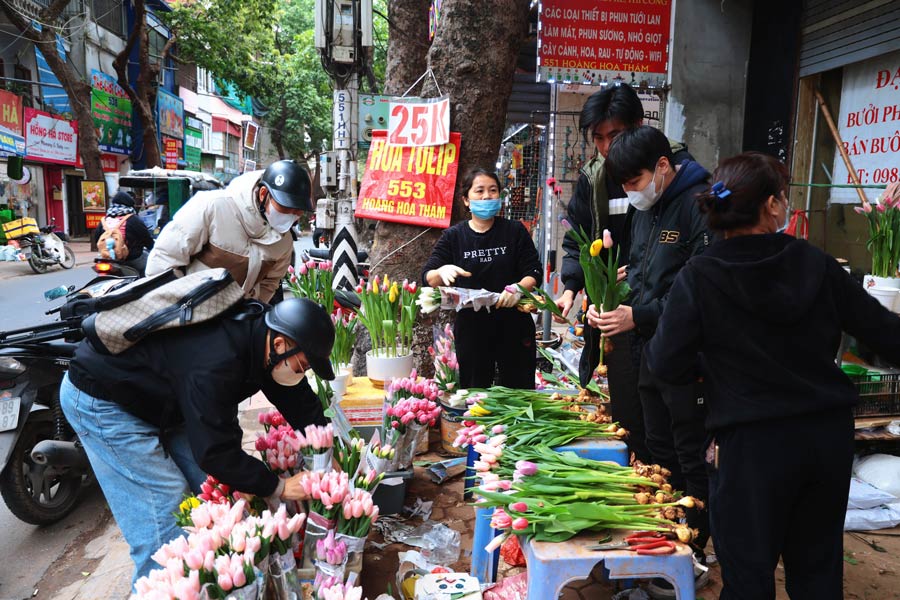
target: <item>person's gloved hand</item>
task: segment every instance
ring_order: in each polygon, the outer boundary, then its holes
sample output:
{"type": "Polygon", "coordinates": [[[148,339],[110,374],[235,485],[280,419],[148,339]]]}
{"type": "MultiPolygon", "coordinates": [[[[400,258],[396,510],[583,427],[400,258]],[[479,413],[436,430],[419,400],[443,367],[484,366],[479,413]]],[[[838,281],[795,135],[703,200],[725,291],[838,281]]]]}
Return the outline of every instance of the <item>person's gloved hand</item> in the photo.
{"type": "Polygon", "coordinates": [[[455,265],[450,264],[444,265],[435,270],[445,286],[450,286],[455,280],[459,276],[467,277],[471,276],[471,273],[455,265]]]}
{"type": "Polygon", "coordinates": [[[515,306],[521,298],[522,295],[515,284],[505,286],[504,290],[501,294],[495,306],[499,308],[511,308],[515,306]]]}

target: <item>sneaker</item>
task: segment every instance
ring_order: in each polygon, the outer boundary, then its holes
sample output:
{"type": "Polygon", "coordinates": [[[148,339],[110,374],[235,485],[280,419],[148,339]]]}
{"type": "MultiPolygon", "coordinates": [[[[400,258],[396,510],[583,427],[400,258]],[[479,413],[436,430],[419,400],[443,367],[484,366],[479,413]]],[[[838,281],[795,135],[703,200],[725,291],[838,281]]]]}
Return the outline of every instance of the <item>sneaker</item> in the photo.
{"type": "MultiPolygon", "coordinates": [[[[651,598],[659,600],[676,599],[676,594],[673,585],[667,580],[660,578],[655,578],[651,580],[646,589],[651,598]]],[[[704,587],[709,583],[709,578],[708,569],[703,565],[696,561],[694,563],[695,590],[699,590],[704,587]]]]}

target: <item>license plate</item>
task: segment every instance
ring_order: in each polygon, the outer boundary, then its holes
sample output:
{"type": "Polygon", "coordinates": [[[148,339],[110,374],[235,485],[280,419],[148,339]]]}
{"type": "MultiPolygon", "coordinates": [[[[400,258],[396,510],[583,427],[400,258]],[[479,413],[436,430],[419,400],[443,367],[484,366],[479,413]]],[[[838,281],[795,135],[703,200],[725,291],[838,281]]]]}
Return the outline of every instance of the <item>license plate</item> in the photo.
{"type": "Polygon", "coordinates": [[[17,425],[19,417],[21,399],[18,397],[9,397],[5,398],[0,398],[0,432],[15,429],[17,425]]]}

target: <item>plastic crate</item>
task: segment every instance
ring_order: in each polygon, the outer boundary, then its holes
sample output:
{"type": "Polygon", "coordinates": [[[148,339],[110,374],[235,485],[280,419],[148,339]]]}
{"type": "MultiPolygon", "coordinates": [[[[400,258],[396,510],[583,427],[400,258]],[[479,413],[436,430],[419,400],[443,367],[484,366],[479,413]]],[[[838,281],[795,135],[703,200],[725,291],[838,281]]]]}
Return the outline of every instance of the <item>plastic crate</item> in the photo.
{"type": "Polygon", "coordinates": [[[850,376],[860,395],[860,401],[854,409],[854,417],[870,417],[900,415],[900,373],[880,373],[871,371],[865,374],[850,376]]]}
{"type": "Polygon", "coordinates": [[[7,239],[15,239],[30,234],[36,234],[40,233],[36,220],[32,218],[27,217],[0,224],[7,239]]]}

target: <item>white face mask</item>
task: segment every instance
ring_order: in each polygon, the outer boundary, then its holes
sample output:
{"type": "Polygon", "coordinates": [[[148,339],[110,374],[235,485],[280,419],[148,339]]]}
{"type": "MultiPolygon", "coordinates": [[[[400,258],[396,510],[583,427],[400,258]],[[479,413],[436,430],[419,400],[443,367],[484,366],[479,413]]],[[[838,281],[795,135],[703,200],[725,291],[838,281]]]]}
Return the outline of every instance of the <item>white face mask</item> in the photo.
{"type": "Polygon", "coordinates": [[[276,231],[283,234],[289,231],[290,229],[298,219],[297,215],[290,213],[282,213],[276,210],[270,202],[266,209],[266,217],[269,224],[276,231]]]}
{"type": "Polygon", "coordinates": [[[292,387],[301,383],[305,377],[305,372],[295,373],[286,360],[281,362],[272,369],[271,376],[274,382],[282,386],[292,387]]]}
{"type": "Polygon", "coordinates": [[[649,210],[659,199],[663,191],[657,191],[655,184],[656,171],[655,169],[650,183],[643,190],[637,191],[625,191],[629,201],[637,210],[644,211],[649,210]]]}
{"type": "Polygon", "coordinates": [[[776,229],[776,233],[782,233],[786,230],[790,223],[791,212],[789,207],[785,201],[785,217],[784,222],[781,227],[776,229]]]}

